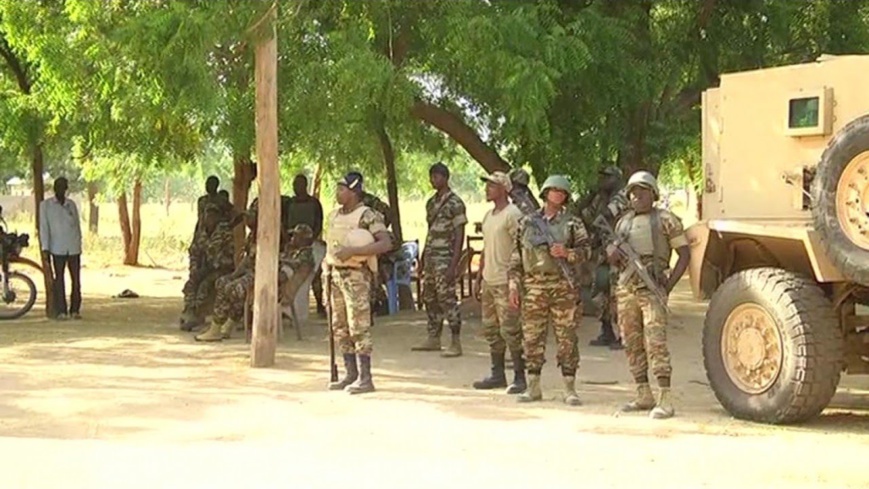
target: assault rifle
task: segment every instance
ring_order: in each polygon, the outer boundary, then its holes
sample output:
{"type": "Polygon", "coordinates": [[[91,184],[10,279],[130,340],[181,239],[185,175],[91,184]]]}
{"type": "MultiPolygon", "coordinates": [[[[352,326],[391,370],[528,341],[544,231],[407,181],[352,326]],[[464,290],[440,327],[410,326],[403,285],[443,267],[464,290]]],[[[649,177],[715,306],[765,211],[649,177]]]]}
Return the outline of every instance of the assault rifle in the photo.
{"type": "Polygon", "coordinates": [[[625,241],[617,236],[613,228],[609,223],[604,216],[600,215],[594,220],[594,226],[601,231],[604,242],[608,242],[615,247],[622,257],[625,263],[626,267],[625,273],[627,278],[631,277],[633,274],[637,274],[646,287],[652,292],[658,302],[668,314],[669,310],[667,303],[667,293],[661,286],[649,273],[636,251],[625,241]]]}
{"type": "MultiPolygon", "coordinates": [[[[538,212],[539,205],[528,190],[527,187],[523,188],[514,188],[510,195],[514,203],[528,219],[532,230],[530,242],[533,246],[539,246],[544,245],[548,248],[557,242],[549,229],[549,226],[538,212]]],[[[580,287],[577,281],[573,267],[563,258],[552,257],[560,269],[564,277],[574,290],[579,291],[580,287]]]]}

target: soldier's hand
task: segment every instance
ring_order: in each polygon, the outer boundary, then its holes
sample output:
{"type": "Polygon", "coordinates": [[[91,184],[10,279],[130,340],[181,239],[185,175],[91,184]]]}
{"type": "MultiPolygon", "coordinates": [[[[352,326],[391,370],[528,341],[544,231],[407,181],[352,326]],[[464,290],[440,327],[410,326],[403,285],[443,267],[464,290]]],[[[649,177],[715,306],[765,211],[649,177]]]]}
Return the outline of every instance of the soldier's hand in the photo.
{"type": "Polygon", "coordinates": [[[340,261],[344,261],[354,256],[355,257],[354,248],[350,247],[342,247],[335,251],[335,258],[340,261]]]}
{"type": "Polygon", "coordinates": [[[566,259],[568,256],[567,250],[562,243],[561,245],[557,243],[550,246],[550,253],[553,257],[558,258],[562,258],[566,259]]]}
{"type": "Polygon", "coordinates": [[[511,288],[509,292],[509,302],[510,306],[514,309],[520,309],[520,303],[519,290],[511,288]]]}

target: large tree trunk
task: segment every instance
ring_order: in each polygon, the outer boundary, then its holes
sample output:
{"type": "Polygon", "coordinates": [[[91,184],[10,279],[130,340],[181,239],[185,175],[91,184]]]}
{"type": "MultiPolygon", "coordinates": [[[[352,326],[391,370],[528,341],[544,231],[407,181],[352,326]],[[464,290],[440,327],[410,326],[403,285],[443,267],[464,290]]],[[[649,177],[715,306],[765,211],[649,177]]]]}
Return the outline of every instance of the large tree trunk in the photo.
{"type": "MultiPolygon", "coordinates": [[[[36,229],[38,233],[41,216],[40,205],[44,198],[44,181],[43,177],[44,165],[43,152],[41,144],[37,144],[33,146],[32,163],[31,169],[33,178],[34,212],[36,229]]],[[[48,318],[54,317],[55,311],[54,305],[53,274],[50,261],[45,254],[40,253],[43,272],[43,281],[45,289],[46,298],[45,313],[48,318]]]]}
{"type": "Polygon", "coordinates": [[[133,239],[129,213],[127,202],[127,196],[125,191],[120,193],[117,199],[119,218],[119,222],[121,230],[123,250],[124,252],[124,262],[126,263],[127,250],[129,250],[133,239]]]}
{"type": "Polygon", "coordinates": [[[386,178],[388,198],[388,202],[392,212],[392,230],[393,234],[398,241],[402,241],[403,237],[400,218],[399,202],[395,164],[395,155],[393,146],[389,136],[383,124],[379,124],[376,131],[381,150],[386,171],[386,178]]]}
{"type": "Polygon", "coordinates": [[[132,217],[130,239],[125,253],[124,264],[130,266],[139,266],[139,253],[141,237],[141,209],[142,185],[139,179],[134,182],[133,198],[132,217]]]}
{"type": "Polygon", "coordinates": [[[412,116],[428,124],[445,133],[461,146],[489,173],[496,171],[509,171],[510,165],[492,148],[485,143],[475,130],[457,115],[433,104],[417,99],[411,109],[412,116]]]}
{"type": "Polygon", "coordinates": [[[87,192],[89,212],[88,225],[89,232],[94,235],[98,235],[99,229],[99,206],[95,199],[98,192],[98,187],[96,182],[87,182],[87,192]]]}
{"type": "MultiPolygon", "coordinates": [[[[233,155],[233,163],[234,171],[232,193],[233,208],[236,213],[241,214],[246,211],[248,204],[248,197],[253,177],[253,164],[248,153],[237,153],[233,155]]],[[[245,239],[245,224],[240,224],[234,228],[233,232],[236,262],[236,266],[240,261],[245,239]]]]}
{"type": "Polygon", "coordinates": [[[257,170],[259,193],[256,260],[255,271],[253,319],[251,349],[251,367],[271,367],[275,361],[277,328],[280,324],[277,287],[278,275],[276,264],[278,260],[280,221],[280,177],[278,163],[277,67],[278,60],[276,28],[274,24],[276,16],[277,0],[264,17],[255,51],[255,73],[256,101],[255,105],[257,170]]]}

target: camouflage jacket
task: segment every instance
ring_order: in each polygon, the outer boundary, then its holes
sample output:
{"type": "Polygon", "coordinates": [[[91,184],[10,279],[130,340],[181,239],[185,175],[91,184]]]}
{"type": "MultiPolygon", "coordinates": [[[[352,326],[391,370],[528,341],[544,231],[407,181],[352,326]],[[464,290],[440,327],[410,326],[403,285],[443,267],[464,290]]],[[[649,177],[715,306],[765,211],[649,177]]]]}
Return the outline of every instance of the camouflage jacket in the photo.
{"type": "Polygon", "coordinates": [[[213,271],[232,270],[234,262],[234,244],[232,231],[228,223],[221,221],[210,235],[204,228],[198,231],[189,249],[190,267],[191,274],[207,273],[213,271]]]}
{"type": "MultiPolygon", "coordinates": [[[[535,229],[531,222],[533,215],[524,215],[519,222],[519,230],[513,244],[508,275],[511,285],[520,284],[525,275],[560,275],[561,271],[551,254],[548,246],[544,244],[534,246],[533,241],[535,229]]],[[[568,252],[567,261],[578,275],[578,266],[589,258],[590,252],[590,245],[589,234],[581,220],[566,210],[562,210],[550,219],[544,218],[547,222],[556,242],[564,244],[568,252]]],[[[535,215],[542,216],[544,210],[539,210],[535,215]]]]}
{"type": "MultiPolygon", "coordinates": [[[[656,278],[662,285],[668,280],[669,261],[673,250],[689,245],[682,222],[676,215],[665,209],[656,208],[652,211],[658,213],[659,229],[650,228],[651,233],[660,233],[657,238],[661,244],[658,258],[650,253],[644,253],[640,250],[633,250],[640,255],[641,262],[645,265],[651,276],[656,278]]],[[[622,216],[616,224],[616,233],[620,239],[626,239],[630,245],[629,232],[633,219],[647,218],[648,214],[644,215],[639,215],[630,210],[622,216]]],[[[619,284],[643,288],[644,284],[637,274],[628,275],[620,272],[625,270],[624,265],[619,269],[619,284]]],[[[651,239],[656,240],[654,234],[651,239]]]]}
{"type": "Polygon", "coordinates": [[[392,226],[392,211],[388,204],[387,204],[377,197],[367,192],[363,191],[361,200],[362,204],[379,213],[383,218],[384,225],[390,230],[392,226]]]}
{"type": "Polygon", "coordinates": [[[426,202],[426,215],[428,226],[424,255],[424,260],[433,259],[450,259],[453,254],[453,242],[459,230],[464,228],[468,221],[465,205],[461,198],[449,189],[443,196],[434,195],[426,202]]]}

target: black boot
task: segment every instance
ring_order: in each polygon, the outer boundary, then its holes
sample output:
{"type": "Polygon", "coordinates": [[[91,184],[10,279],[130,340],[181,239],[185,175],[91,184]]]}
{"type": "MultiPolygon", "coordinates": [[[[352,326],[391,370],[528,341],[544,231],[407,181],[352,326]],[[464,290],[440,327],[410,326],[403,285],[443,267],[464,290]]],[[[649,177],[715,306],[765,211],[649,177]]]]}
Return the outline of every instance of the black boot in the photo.
{"type": "Polygon", "coordinates": [[[473,389],[486,390],[506,387],[507,385],[505,373],[505,354],[503,353],[491,353],[491,375],[479,381],[473,382],[473,389]]]}
{"type": "Polygon", "coordinates": [[[514,378],[513,383],[508,386],[506,392],[508,394],[521,394],[527,389],[527,385],[525,373],[525,363],[521,351],[511,353],[514,365],[514,378]]]}
{"type": "Polygon", "coordinates": [[[358,355],[360,371],[358,380],[345,388],[345,391],[351,394],[358,394],[371,392],[375,391],[371,373],[371,359],[370,355],[358,355]]]}
{"type": "Polygon", "coordinates": [[[329,390],[342,390],[357,380],[359,376],[359,372],[357,367],[356,354],[345,354],[343,355],[346,373],[344,378],[337,382],[331,382],[329,385],[329,390]]]}
{"type": "Polygon", "coordinates": [[[615,340],[615,336],[611,322],[607,320],[601,322],[601,332],[599,336],[595,339],[589,342],[590,346],[608,346],[615,340]]]}

